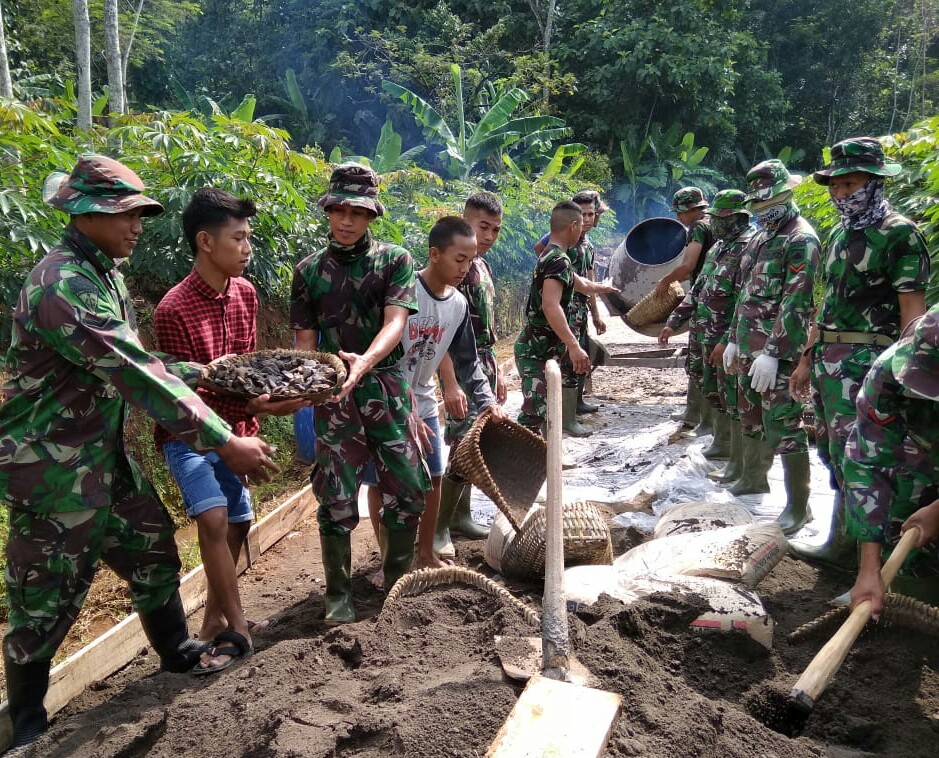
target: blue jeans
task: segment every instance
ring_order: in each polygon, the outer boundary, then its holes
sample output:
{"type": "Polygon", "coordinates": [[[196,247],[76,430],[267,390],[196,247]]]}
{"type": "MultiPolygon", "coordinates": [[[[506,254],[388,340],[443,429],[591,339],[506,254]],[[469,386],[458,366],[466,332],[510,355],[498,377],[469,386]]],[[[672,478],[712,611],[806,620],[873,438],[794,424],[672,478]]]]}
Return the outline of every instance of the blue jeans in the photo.
{"type": "Polygon", "coordinates": [[[193,518],[213,508],[227,507],[229,523],[250,522],[254,517],[249,491],[214,451],[203,453],[196,452],[180,441],[172,440],[163,446],[163,453],[170,471],[182,493],[188,515],[193,518]]]}

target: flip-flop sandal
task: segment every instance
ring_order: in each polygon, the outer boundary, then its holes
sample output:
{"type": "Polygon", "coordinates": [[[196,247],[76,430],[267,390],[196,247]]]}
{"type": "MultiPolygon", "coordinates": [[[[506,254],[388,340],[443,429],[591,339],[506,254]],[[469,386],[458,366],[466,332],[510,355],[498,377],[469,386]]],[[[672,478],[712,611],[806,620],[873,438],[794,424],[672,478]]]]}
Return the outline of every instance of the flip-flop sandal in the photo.
{"type": "Polygon", "coordinates": [[[213,674],[224,670],[233,665],[236,661],[245,659],[253,655],[254,649],[244,636],[237,632],[229,629],[217,635],[215,642],[230,642],[232,645],[214,645],[207,651],[214,658],[222,655],[229,656],[225,662],[214,666],[203,666],[200,660],[191,670],[192,674],[198,676],[213,674]]]}

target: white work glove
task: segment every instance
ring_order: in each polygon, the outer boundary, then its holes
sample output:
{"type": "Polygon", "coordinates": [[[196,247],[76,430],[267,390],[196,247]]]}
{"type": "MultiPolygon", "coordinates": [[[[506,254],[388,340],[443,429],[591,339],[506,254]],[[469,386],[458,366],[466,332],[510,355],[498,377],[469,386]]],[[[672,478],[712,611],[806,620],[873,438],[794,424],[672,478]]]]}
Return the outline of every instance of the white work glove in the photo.
{"type": "Polygon", "coordinates": [[[750,369],[749,374],[751,378],[751,386],[753,390],[759,393],[763,393],[775,384],[778,368],[778,359],[764,354],[762,354],[755,359],[750,369]]]}
{"type": "Polygon", "coordinates": [[[723,355],[723,363],[725,370],[729,371],[732,364],[738,353],[738,349],[736,344],[730,341],[726,346],[723,355]]]}

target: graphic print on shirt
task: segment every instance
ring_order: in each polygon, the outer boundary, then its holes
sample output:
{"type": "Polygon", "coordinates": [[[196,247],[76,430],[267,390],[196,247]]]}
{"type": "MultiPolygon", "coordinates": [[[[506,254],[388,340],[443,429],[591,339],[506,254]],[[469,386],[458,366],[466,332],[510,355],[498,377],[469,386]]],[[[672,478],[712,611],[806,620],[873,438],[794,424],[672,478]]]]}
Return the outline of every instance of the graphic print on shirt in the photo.
{"type": "Polygon", "coordinates": [[[435,345],[439,344],[449,328],[449,323],[440,321],[436,318],[429,316],[419,316],[408,319],[408,340],[411,344],[404,359],[406,374],[413,375],[417,373],[417,367],[425,361],[433,360],[436,352],[435,345]]]}

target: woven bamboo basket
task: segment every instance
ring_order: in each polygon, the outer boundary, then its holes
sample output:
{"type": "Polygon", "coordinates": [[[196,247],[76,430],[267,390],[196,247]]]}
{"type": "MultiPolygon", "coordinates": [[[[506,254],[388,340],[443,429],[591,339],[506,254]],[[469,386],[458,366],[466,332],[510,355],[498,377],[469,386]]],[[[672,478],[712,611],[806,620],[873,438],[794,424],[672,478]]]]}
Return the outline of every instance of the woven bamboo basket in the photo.
{"type": "Polygon", "coordinates": [[[519,530],[523,520],[546,479],[547,467],[547,450],[545,441],[538,435],[508,419],[495,419],[485,412],[477,420],[458,446],[451,459],[451,469],[455,474],[464,478],[485,493],[507,517],[515,530],[519,530]]]}
{"type": "MultiPolygon", "coordinates": [[[[609,529],[603,517],[593,504],[580,501],[564,503],[562,513],[564,562],[565,566],[584,565],[608,565],[612,563],[612,547],[609,529]]],[[[539,505],[534,508],[513,541],[506,546],[501,562],[502,573],[507,577],[526,578],[543,576],[545,567],[545,541],[547,513],[545,508],[539,505]]]]}
{"type": "Polygon", "coordinates": [[[342,360],[334,354],[318,351],[280,350],[264,350],[232,356],[224,360],[216,361],[211,365],[208,377],[201,380],[201,385],[218,394],[247,400],[258,396],[258,394],[216,385],[211,378],[211,368],[229,363],[243,363],[247,360],[260,359],[276,355],[287,357],[299,357],[312,360],[331,366],[336,372],[336,379],[330,387],[320,390],[292,393],[270,393],[270,401],[294,399],[310,400],[314,404],[320,404],[328,400],[345,381],[347,376],[347,370],[342,360]]]}
{"type": "Polygon", "coordinates": [[[661,296],[653,289],[639,300],[626,314],[627,323],[634,326],[644,326],[664,322],[672,311],[680,304],[685,294],[679,282],[672,282],[666,294],[661,296]]]}

